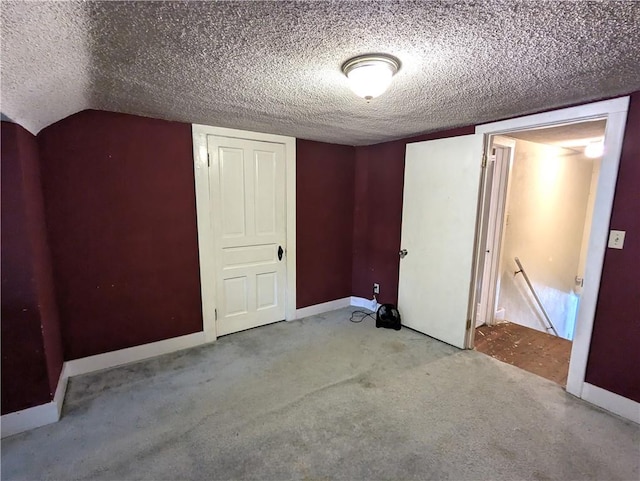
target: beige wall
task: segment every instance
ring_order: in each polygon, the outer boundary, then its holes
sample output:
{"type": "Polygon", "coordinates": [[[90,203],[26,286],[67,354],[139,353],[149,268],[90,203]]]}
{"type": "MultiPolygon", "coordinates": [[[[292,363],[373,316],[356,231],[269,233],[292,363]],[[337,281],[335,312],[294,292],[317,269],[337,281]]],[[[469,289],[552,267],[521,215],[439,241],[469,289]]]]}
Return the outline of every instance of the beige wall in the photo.
{"type": "Polygon", "coordinates": [[[511,170],[509,192],[506,209],[507,221],[501,255],[501,276],[498,306],[506,308],[506,320],[544,331],[543,318],[521,274],[514,278],[513,273],[518,270],[514,258],[519,258],[557,330],[563,338],[571,338],[578,298],[575,292],[575,277],[580,275],[580,261],[582,242],[594,164],[592,160],[570,150],[521,140],[517,140],[513,165],[511,170]]]}

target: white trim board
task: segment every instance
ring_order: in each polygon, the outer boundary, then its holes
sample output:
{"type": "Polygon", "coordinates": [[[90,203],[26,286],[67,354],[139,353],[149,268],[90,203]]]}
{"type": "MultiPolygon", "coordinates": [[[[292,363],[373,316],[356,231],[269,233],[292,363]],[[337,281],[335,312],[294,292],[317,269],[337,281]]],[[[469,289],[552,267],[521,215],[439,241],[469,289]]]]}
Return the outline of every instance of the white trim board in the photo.
{"type": "Polygon", "coordinates": [[[606,410],[621,416],[634,422],[640,424],[640,403],[585,382],[583,386],[582,395],[582,399],[590,403],[600,407],[606,410]]]}
{"type": "Polygon", "coordinates": [[[207,155],[207,135],[212,135],[284,144],[285,149],[286,179],[286,238],[287,242],[286,255],[287,262],[285,319],[289,321],[297,319],[296,308],[296,139],[292,137],[248,131],[196,124],[192,124],[194,167],[197,219],[198,243],[200,263],[200,272],[203,318],[203,329],[208,342],[216,339],[216,324],[215,320],[216,298],[215,276],[216,268],[213,248],[215,240],[210,205],[210,190],[207,155]]]}
{"type": "Polygon", "coordinates": [[[62,368],[53,400],[47,403],[1,416],[1,432],[3,438],[49,424],[56,422],[60,419],[68,382],[70,377],[111,368],[194,347],[207,343],[205,334],[201,331],[196,333],[128,348],[65,362],[62,368]]]}
{"type": "Polygon", "coordinates": [[[2,415],[1,420],[1,434],[2,438],[10,436],[33,429],[57,422],[59,419],[59,406],[53,401],[9,414],[2,415]]]}
{"type": "MultiPolygon", "coordinates": [[[[3,415],[0,421],[2,438],[57,422],[60,418],[65,396],[67,384],[70,377],[115,367],[186,349],[208,343],[205,333],[201,332],[79,359],[65,362],[62,370],[53,401],[20,411],[3,415]]],[[[640,404],[636,402],[592,385],[585,383],[583,393],[584,400],[640,424],[640,404]]],[[[350,306],[371,309],[373,300],[353,296],[297,309],[298,318],[306,317],[350,306]]]]}
{"type": "Polygon", "coordinates": [[[566,123],[576,121],[583,121],[591,119],[598,119],[610,113],[621,112],[627,112],[629,103],[629,96],[623,96],[618,98],[561,109],[505,120],[477,125],[475,129],[475,133],[492,134],[496,134],[512,132],[516,130],[528,130],[532,128],[542,128],[552,126],[556,124],[566,123]]]}
{"type": "Polygon", "coordinates": [[[60,373],[56,391],[54,394],[53,402],[56,404],[58,417],[56,421],[60,419],[65,398],[68,382],[69,377],[66,372],[66,364],[64,362],[60,373]]]}
{"type": "Polygon", "coordinates": [[[614,99],[507,120],[477,126],[475,131],[486,136],[503,134],[519,130],[543,128],[554,125],[606,118],[605,152],[602,157],[595,202],[584,277],[584,287],[575,327],[566,389],[569,393],[582,398],[582,393],[585,383],[586,371],[600,282],[604,260],[619,164],[623,141],[629,100],[627,96],[614,99]]]}
{"type": "Polygon", "coordinates": [[[351,297],[346,297],[344,298],[338,299],[297,309],[295,319],[301,319],[307,317],[316,315],[350,306],[351,304],[351,297]]]}
{"type": "Polygon", "coordinates": [[[299,319],[347,307],[355,307],[364,308],[376,312],[379,306],[380,306],[375,299],[368,299],[359,297],[351,296],[305,307],[296,310],[296,319],[299,319]]]}
{"type": "Polygon", "coordinates": [[[351,299],[350,305],[356,307],[364,308],[372,311],[376,313],[381,304],[378,303],[376,299],[370,299],[359,297],[352,296],[351,299]]]}
{"type": "Polygon", "coordinates": [[[206,337],[203,331],[200,332],[150,343],[78,359],[65,362],[64,374],[68,377],[94,372],[135,362],[170,353],[198,346],[207,343],[206,337]]]}
{"type": "Polygon", "coordinates": [[[57,422],[60,418],[66,391],[68,378],[65,373],[64,365],[63,365],[57,385],[53,400],[47,403],[36,406],[19,411],[2,415],[0,421],[1,438],[3,438],[17,434],[50,424],[57,422]]]}

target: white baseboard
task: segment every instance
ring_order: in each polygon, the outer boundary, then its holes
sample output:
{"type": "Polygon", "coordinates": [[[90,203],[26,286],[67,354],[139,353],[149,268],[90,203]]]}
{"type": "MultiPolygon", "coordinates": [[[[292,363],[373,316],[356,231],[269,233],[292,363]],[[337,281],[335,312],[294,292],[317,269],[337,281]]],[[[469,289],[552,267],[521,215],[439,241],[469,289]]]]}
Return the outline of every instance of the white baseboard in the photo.
{"type": "Polygon", "coordinates": [[[2,415],[1,420],[1,434],[2,438],[40,427],[45,425],[54,423],[59,420],[58,407],[54,401],[8,414],[2,415]]]}
{"type": "MultiPolygon", "coordinates": [[[[79,359],[65,362],[58,383],[53,401],[2,416],[0,422],[2,438],[57,422],[60,418],[69,377],[127,364],[186,349],[207,343],[205,333],[201,332],[79,359]]],[[[587,383],[583,383],[582,399],[632,421],[640,424],[640,403],[587,383]]],[[[372,305],[376,301],[358,297],[348,297],[311,306],[296,310],[296,318],[301,318],[350,306],[376,310],[380,304],[372,305]]]]}
{"type": "Polygon", "coordinates": [[[56,422],[60,419],[68,381],[70,377],[131,363],[197,346],[206,343],[205,332],[196,333],[97,355],[65,362],[62,369],[53,400],[47,403],[4,415],[0,418],[2,438],[56,422]]]}
{"type": "Polygon", "coordinates": [[[350,306],[351,297],[344,297],[346,298],[339,299],[318,304],[302,308],[296,310],[296,319],[300,319],[302,318],[320,314],[350,306]]]}
{"type": "Polygon", "coordinates": [[[65,375],[63,366],[57,385],[53,400],[47,403],[4,415],[0,418],[1,432],[1,437],[3,438],[33,429],[57,422],[60,418],[66,390],[68,378],[65,375]]]}
{"type": "Polygon", "coordinates": [[[65,397],[68,381],[68,376],[66,373],[66,367],[64,363],[63,365],[58,382],[56,392],[55,390],[53,402],[56,405],[58,418],[56,421],[60,418],[65,397]]]}
{"type": "Polygon", "coordinates": [[[640,424],[640,403],[585,382],[583,385],[582,395],[582,399],[588,402],[598,406],[632,421],[636,423],[640,424]]]}
{"type": "Polygon", "coordinates": [[[351,296],[306,307],[296,310],[296,319],[300,319],[306,317],[316,315],[350,306],[368,309],[375,312],[380,306],[375,299],[368,299],[359,297],[351,296]]]}
{"type": "Polygon", "coordinates": [[[364,308],[376,312],[381,305],[374,299],[367,299],[365,298],[352,296],[350,299],[350,305],[356,307],[364,308]]]}
{"type": "Polygon", "coordinates": [[[198,346],[206,343],[205,333],[201,331],[196,333],[114,351],[65,362],[65,373],[67,377],[71,377],[127,364],[170,353],[198,346]]]}

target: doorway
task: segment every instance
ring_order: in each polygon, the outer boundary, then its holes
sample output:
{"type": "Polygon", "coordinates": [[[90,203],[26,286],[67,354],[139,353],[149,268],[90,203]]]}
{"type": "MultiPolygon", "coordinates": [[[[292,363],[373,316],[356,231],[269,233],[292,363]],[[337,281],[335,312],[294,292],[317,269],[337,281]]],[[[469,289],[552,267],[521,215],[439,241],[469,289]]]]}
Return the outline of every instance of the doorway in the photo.
{"type": "MultiPolygon", "coordinates": [[[[569,393],[598,404],[585,377],[600,281],[609,231],[609,224],[629,102],[629,96],[477,126],[473,135],[407,144],[400,251],[403,255],[400,262],[398,304],[405,325],[444,342],[463,348],[474,348],[476,330],[475,321],[481,306],[492,306],[491,302],[482,299],[490,282],[482,282],[487,260],[496,249],[487,244],[488,220],[496,201],[491,196],[496,176],[488,177],[491,139],[517,132],[606,119],[603,153],[598,177],[589,238],[587,243],[582,291],[574,327],[566,389],[569,393]]],[[[493,235],[494,242],[501,242],[501,236],[493,235]]],[[[494,275],[497,280],[500,270],[496,269],[494,275]]]]}
{"type": "Polygon", "coordinates": [[[493,216],[485,225],[488,246],[482,282],[487,284],[476,319],[476,349],[500,360],[533,372],[564,386],[567,378],[573,335],[582,292],[585,266],[607,119],[593,119],[588,121],[505,133],[491,137],[489,146],[491,154],[487,168],[487,185],[494,199],[485,205],[493,216]]]}
{"type": "Polygon", "coordinates": [[[286,222],[285,149],[283,144],[227,137],[208,135],[207,141],[210,163],[211,209],[213,220],[215,242],[217,301],[216,331],[219,336],[279,321],[285,319],[286,273],[286,222]]]}
{"type": "Polygon", "coordinates": [[[196,202],[203,318],[203,329],[207,341],[213,341],[219,336],[277,321],[295,319],[296,298],[295,173],[295,139],[290,137],[194,124],[192,128],[196,202]]]}

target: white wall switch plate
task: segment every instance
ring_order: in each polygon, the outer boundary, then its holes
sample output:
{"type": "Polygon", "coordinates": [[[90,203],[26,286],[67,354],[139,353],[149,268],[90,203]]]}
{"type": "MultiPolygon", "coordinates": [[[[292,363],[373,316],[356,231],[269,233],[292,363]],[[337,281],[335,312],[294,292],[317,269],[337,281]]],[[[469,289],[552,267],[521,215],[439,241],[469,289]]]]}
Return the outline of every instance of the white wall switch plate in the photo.
{"type": "Polygon", "coordinates": [[[623,249],[624,240],[626,231],[612,230],[611,229],[607,247],[617,249],[623,249]]]}

